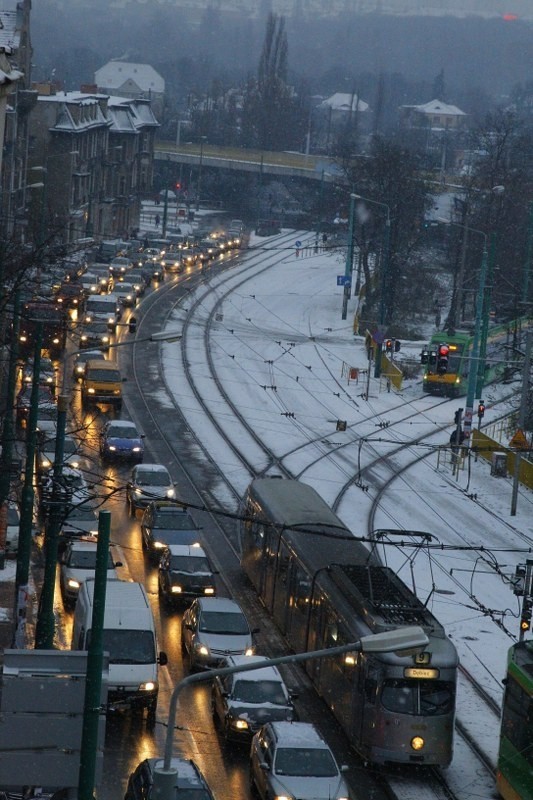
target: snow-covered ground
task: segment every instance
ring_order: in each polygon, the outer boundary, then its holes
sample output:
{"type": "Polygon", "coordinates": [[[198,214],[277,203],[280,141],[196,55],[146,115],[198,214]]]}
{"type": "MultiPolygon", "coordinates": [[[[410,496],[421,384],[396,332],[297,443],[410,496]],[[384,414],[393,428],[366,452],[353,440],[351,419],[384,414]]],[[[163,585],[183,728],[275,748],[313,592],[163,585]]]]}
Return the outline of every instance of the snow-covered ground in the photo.
{"type": "MultiPolygon", "coordinates": [[[[480,459],[456,475],[438,447],[448,443],[456,409],[464,404],[464,398],[440,404],[422,394],[420,378],[405,381],[401,392],[387,390],[386,381],[370,376],[368,399],[364,399],[368,365],[364,339],[353,334],[354,299],[350,300],[347,319],[341,320],[342,290],[335,279],[345,271],[342,254],[324,253],[299,259],[291,248],[281,262],[243,284],[238,273],[253,256],[251,250],[232,271],[236,285],[219,308],[219,323],[211,333],[218,371],[227,390],[258,433],[281,457],[300,446],[284,463],[332,504],[359,457],[362,467],[405,442],[394,457],[394,469],[385,463],[374,465],[368,492],[354,484],[344,495],[337,512],[356,535],[366,536],[366,511],[380,484],[391,479],[393,472],[423,454],[428,456],[397,477],[381,503],[373,527],[429,532],[432,538],[424,546],[416,535],[380,547],[382,556],[437,616],[456,645],[461,661],[491,696],[500,703],[507,649],[518,637],[519,600],[513,594],[510,581],[518,563],[524,563],[533,543],[533,495],[521,487],[516,516],[510,517],[512,479],[491,477],[489,463],[480,459]],[[320,440],[323,450],[332,449],[354,430],[353,445],[345,449],[345,460],[322,458],[311,469],[306,445],[320,440]],[[336,432],[336,420],[347,420],[347,432],[336,432]],[[432,434],[422,445],[410,444],[416,437],[432,434]],[[350,368],[358,369],[358,380],[349,379],[350,368]],[[285,415],[284,411],[294,412],[296,421],[285,415]],[[267,391],[275,382],[277,391],[267,391]]],[[[187,387],[172,345],[162,346],[166,378],[193,430],[238,489],[243,491],[250,477],[212,434],[203,412],[187,387]]],[[[496,720],[470,698],[462,708],[463,715],[480,717],[484,748],[495,761],[499,731],[496,720]]],[[[197,348],[189,343],[188,355],[200,383],[205,372],[204,394],[209,396],[211,379],[203,365],[203,326],[197,325],[197,348]]],[[[458,757],[450,769],[453,782],[465,786],[472,780],[472,797],[480,795],[480,787],[468,773],[468,757],[458,757]]],[[[497,414],[490,407],[503,396],[504,387],[487,388],[485,424],[497,414]]],[[[422,343],[402,342],[402,353],[417,359],[422,343]]],[[[178,307],[167,323],[172,329],[184,314],[178,307]]],[[[220,504],[228,502],[225,488],[219,487],[220,504]]],[[[211,278],[212,287],[228,278],[211,278]]],[[[266,242],[252,237],[251,246],[266,242]]],[[[250,444],[250,460],[258,457],[250,444]]]]}

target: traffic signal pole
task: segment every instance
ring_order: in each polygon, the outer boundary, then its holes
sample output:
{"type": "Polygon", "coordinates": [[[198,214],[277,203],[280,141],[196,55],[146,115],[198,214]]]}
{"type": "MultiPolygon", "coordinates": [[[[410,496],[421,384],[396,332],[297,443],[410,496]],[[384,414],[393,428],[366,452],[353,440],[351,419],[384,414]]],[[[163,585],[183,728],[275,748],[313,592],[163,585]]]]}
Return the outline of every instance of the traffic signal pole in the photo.
{"type": "Polygon", "coordinates": [[[476,300],[476,311],[472,350],[470,354],[467,389],[467,396],[464,417],[464,429],[465,439],[470,440],[472,427],[473,411],[477,380],[479,355],[480,351],[480,343],[484,296],[488,262],[488,257],[486,241],[486,237],[484,233],[485,239],[481,264],[479,285],[476,300]]]}
{"type": "Polygon", "coordinates": [[[351,284],[353,268],[354,231],[355,223],[355,203],[356,195],[351,192],[350,197],[349,226],[348,243],[345,266],[344,286],[342,312],[342,319],[346,321],[347,313],[348,300],[351,295],[351,284]]]}
{"type": "MultiPolygon", "coordinates": [[[[519,415],[518,428],[522,431],[525,425],[529,392],[530,378],[531,353],[533,338],[533,331],[529,330],[526,337],[526,344],[522,380],[521,401],[519,415]]],[[[521,464],[521,453],[518,448],[515,453],[512,492],[511,509],[510,516],[516,516],[519,481],[519,477],[521,464]]]]}

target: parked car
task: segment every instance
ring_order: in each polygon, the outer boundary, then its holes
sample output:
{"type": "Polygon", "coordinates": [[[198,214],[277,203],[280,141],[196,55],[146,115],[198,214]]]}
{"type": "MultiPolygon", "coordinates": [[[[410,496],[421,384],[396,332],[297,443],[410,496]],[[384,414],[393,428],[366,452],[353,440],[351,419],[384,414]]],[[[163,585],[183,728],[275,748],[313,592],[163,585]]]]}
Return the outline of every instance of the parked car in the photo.
{"type": "Polygon", "coordinates": [[[141,462],[144,456],[144,435],[140,433],[134,423],[126,420],[111,420],[105,424],[100,437],[100,454],[104,460],[119,459],[135,460],[141,462]]]}
{"type": "Polygon", "coordinates": [[[93,350],[87,349],[77,354],[74,360],[73,369],[73,377],[76,379],[82,379],[84,374],[86,362],[90,360],[105,360],[105,353],[101,350],[93,350]]]}
{"type": "Polygon", "coordinates": [[[331,750],[314,725],[306,722],[269,722],[252,738],[250,760],[250,783],[262,800],[284,797],[299,798],[299,800],[349,800],[349,790],[342,774],[347,768],[338,766],[331,750]]]}
{"type": "Polygon", "coordinates": [[[146,463],[141,466],[137,466],[132,471],[131,476],[126,488],[126,499],[131,517],[135,515],[137,509],[145,508],[152,500],[161,499],[170,500],[175,497],[175,488],[168,470],[164,465],[150,463],[146,463]]]}
{"type": "Polygon", "coordinates": [[[165,548],[173,544],[199,544],[199,529],[188,512],[177,504],[163,501],[152,501],[145,510],[141,522],[141,528],[142,546],[153,561],[158,562],[165,548]]]}
{"type": "MultiPolygon", "coordinates": [[[[51,359],[42,356],[39,363],[39,384],[47,386],[54,395],[55,392],[57,371],[51,359]]],[[[31,385],[33,381],[33,371],[34,365],[33,360],[31,357],[26,363],[23,369],[23,373],[22,380],[25,385],[31,385]]]]}
{"type": "Polygon", "coordinates": [[[5,541],[5,550],[6,554],[16,554],[18,550],[19,531],[20,521],[20,513],[16,503],[10,502],[6,504],[7,523],[5,541]]]}
{"type": "Polygon", "coordinates": [[[205,597],[196,599],[183,614],[181,628],[181,642],[183,650],[187,652],[191,671],[198,668],[206,669],[225,665],[228,657],[234,655],[253,655],[255,650],[252,637],[259,629],[252,630],[241,608],[234,600],[223,597],[205,597]]]}
{"type": "MultiPolygon", "coordinates": [[[[215,800],[204,777],[194,761],[174,756],[171,760],[171,768],[176,769],[173,796],[177,800],[215,800]]],[[[154,780],[154,771],[157,765],[160,769],[163,765],[163,759],[151,758],[145,760],[139,764],[135,771],[130,774],[124,800],[151,800],[154,780]]]]}
{"type": "Polygon", "coordinates": [[[159,574],[158,578],[159,594],[167,605],[188,602],[196,597],[216,595],[215,574],[205,551],[199,544],[190,545],[186,544],[171,544],[162,551],[159,566],[159,574]]]}
{"type": "MultiPolygon", "coordinates": [[[[81,585],[88,578],[94,578],[96,565],[97,545],[98,539],[94,536],[84,536],[80,539],[68,542],[62,554],[60,564],[60,588],[65,606],[74,605],[81,585]]],[[[116,568],[122,566],[121,562],[115,561],[110,549],[108,556],[107,565],[107,572],[108,578],[118,578],[116,568]]]]}
{"type": "MultiPolygon", "coordinates": [[[[225,737],[248,741],[267,722],[282,720],[293,720],[297,718],[292,700],[296,695],[289,692],[276,666],[265,666],[258,670],[215,677],[212,686],[212,711],[215,723],[222,731],[225,737]]],[[[239,656],[227,658],[227,665],[233,667],[248,663],[252,660],[263,661],[263,656],[239,656]]]]}
{"type": "MultiPolygon", "coordinates": [[[[16,405],[16,416],[18,424],[24,426],[27,422],[30,410],[32,387],[31,385],[26,385],[22,387],[17,396],[16,405]]],[[[54,396],[48,387],[40,385],[38,388],[38,404],[45,404],[54,403],[54,396]]]]}

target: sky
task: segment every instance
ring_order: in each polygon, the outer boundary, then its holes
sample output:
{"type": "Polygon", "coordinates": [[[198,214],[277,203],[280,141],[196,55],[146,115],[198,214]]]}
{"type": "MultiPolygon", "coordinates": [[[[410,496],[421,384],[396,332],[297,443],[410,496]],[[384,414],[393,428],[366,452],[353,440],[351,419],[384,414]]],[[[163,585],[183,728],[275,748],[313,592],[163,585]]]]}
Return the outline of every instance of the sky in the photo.
{"type": "MultiPolygon", "coordinates": [[[[380,547],[380,555],[417,593],[443,625],[458,649],[460,661],[492,697],[500,704],[507,651],[518,635],[520,605],[509,584],[518,563],[524,563],[533,541],[533,495],[520,488],[517,515],[510,517],[512,478],[491,477],[489,463],[480,459],[454,476],[451,463],[437,447],[448,443],[457,407],[464,406],[464,398],[448,401],[422,394],[420,377],[404,382],[401,392],[387,391],[386,380],[370,377],[369,396],[365,401],[367,357],[363,337],[353,335],[352,324],[356,300],[350,299],[346,321],[341,319],[342,293],[335,280],[345,271],[342,252],[296,257],[293,242],[310,240],[307,232],[284,233],[289,247],[281,259],[275,241],[251,236],[250,249],[236,266],[201,285],[167,320],[169,330],[179,328],[187,313],[195,316],[192,332],[183,344],[196,386],[225,431],[229,433],[258,471],[266,467],[262,452],[232,414],[217,390],[206,359],[204,333],[207,328],[216,371],[225,389],[261,439],[267,442],[293,475],[312,485],[332,506],[344,484],[366,464],[394,450],[392,465],[377,463],[362,478],[368,492],[353,484],[344,494],[336,511],[355,535],[366,536],[366,513],[380,486],[395,477],[379,506],[373,528],[429,532],[432,545],[451,546],[445,550],[420,546],[420,536],[385,537],[394,544],[380,547]],[[425,458],[400,475],[399,470],[423,454],[425,458]],[[359,369],[359,380],[348,380],[348,367],[359,369]],[[347,420],[347,432],[336,432],[336,420],[347,420]],[[210,312],[216,305],[216,321],[207,325],[210,312]],[[408,444],[415,438],[428,436],[421,445],[408,444]],[[265,271],[265,264],[279,262],[265,271]]],[[[251,474],[228,449],[194,397],[173,346],[164,343],[162,352],[166,379],[196,437],[216,461],[231,484],[242,496],[251,474]]],[[[459,685],[458,717],[481,743],[493,764],[496,760],[499,729],[497,718],[485,708],[463,680],[459,685]]],[[[462,799],[491,796],[493,782],[477,769],[464,745],[456,738],[456,753],[446,776],[462,799]]],[[[510,410],[509,387],[486,387],[484,426],[494,424],[510,410]]],[[[224,507],[235,503],[223,481],[209,489],[224,507]]],[[[418,360],[422,342],[402,342],[400,358],[418,360]]],[[[510,390],[519,393],[518,382],[510,390]]]]}

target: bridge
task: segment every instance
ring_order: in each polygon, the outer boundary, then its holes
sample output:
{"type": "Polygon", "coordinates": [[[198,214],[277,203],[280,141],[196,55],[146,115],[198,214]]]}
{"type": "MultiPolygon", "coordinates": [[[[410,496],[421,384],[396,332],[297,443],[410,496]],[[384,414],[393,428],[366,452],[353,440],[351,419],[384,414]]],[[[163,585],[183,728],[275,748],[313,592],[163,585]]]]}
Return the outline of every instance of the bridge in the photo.
{"type": "Polygon", "coordinates": [[[334,160],[325,156],[310,155],[294,152],[276,152],[246,149],[235,147],[225,147],[199,143],[175,144],[171,142],[156,142],[154,148],[154,161],[159,167],[163,161],[185,165],[255,173],[261,175],[305,178],[332,183],[343,182],[344,176],[334,160]]]}

